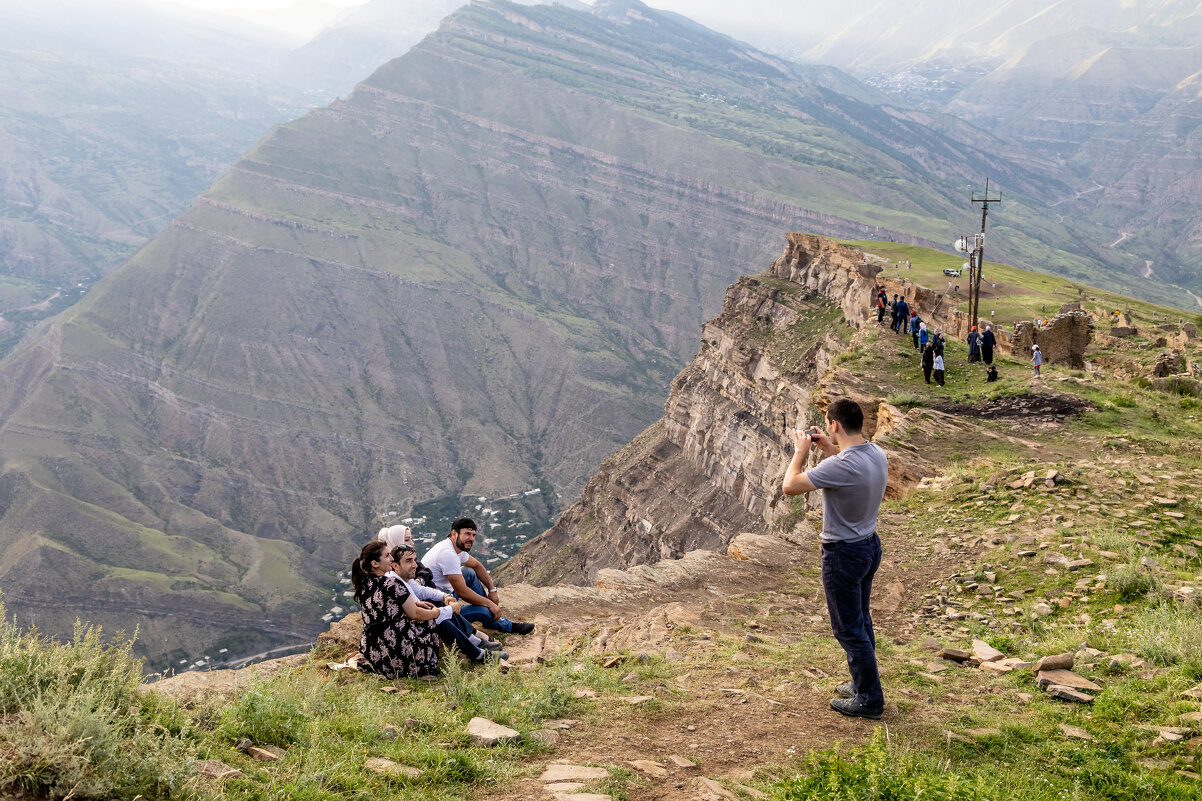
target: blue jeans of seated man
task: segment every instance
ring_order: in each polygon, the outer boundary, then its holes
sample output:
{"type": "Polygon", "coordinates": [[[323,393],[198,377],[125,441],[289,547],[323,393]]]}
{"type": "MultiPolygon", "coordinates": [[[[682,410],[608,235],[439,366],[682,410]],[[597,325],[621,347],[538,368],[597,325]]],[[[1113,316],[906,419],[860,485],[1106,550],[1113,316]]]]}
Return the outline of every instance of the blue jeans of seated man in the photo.
{"type": "MultiPolygon", "coordinates": [[[[460,614],[470,622],[477,623],[486,628],[497,630],[506,633],[512,633],[512,623],[504,617],[494,620],[488,608],[480,605],[467,605],[461,606],[460,614]]],[[[470,568],[463,568],[462,573],[468,588],[482,596],[486,596],[487,594],[475,571],[470,568]]]]}
{"type": "Polygon", "coordinates": [[[460,614],[452,614],[449,619],[438,624],[436,628],[442,640],[449,645],[453,644],[471,660],[477,662],[483,658],[484,652],[477,646],[472,643],[470,637],[474,634],[474,630],[469,622],[460,614]]]}
{"type": "Polygon", "coordinates": [[[881,711],[885,704],[875,656],[875,640],[870,611],[870,597],[873,578],[880,564],[882,552],[879,538],[874,534],[868,538],[855,542],[822,543],[822,577],[833,634],[846,653],[855,699],[858,704],[873,711],[881,711]]]}

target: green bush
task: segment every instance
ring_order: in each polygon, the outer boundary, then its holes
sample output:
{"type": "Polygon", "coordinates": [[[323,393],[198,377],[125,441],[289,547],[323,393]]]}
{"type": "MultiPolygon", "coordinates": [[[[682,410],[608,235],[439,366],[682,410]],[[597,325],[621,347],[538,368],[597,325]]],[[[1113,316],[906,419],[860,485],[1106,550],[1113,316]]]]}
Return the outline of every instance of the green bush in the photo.
{"type": "Polygon", "coordinates": [[[909,801],[920,798],[924,801],[953,801],[990,796],[978,794],[976,783],[951,773],[943,766],[932,764],[912,753],[894,753],[887,745],[883,728],[878,728],[867,746],[844,753],[832,751],[811,755],[803,772],[783,781],[775,790],[772,797],[786,801],[859,801],[864,798],[882,801],[909,801]]]}
{"type": "Polygon", "coordinates": [[[18,792],[41,798],[175,798],[187,796],[192,764],[187,740],[188,732],[175,707],[163,698],[144,700],[139,692],[142,663],[132,657],[130,641],[109,647],[102,642],[100,629],[77,624],[72,642],[60,644],[33,632],[22,632],[4,618],[4,608],[0,604],[0,795],[18,792]]]}
{"type": "Polygon", "coordinates": [[[1110,403],[1117,408],[1133,408],[1137,406],[1135,399],[1131,395],[1122,394],[1114,396],[1110,399],[1110,403]]]}
{"type": "Polygon", "coordinates": [[[903,410],[918,407],[925,405],[925,399],[918,394],[902,392],[891,395],[886,398],[887,402],[896,407],[903,410]]]}
{"type": "Polygon", "coordinates": [[[218,730],[220,735],[234,742],[247,739],[258,745],[273,745],[286,748],[294,744],[306,742],[310,719],[300,704],[284,697],[277,691],[269,691],[263,687],[255,687],[240,696],[226,709],[218,730]]]}
{"type": "Polygon", "coordinates": [[[1159,577],[1136,562],[1117,567],[1107,579],[1107,585],[1117,593],[1119,599],[1124,602],[1130,602],[1146,596],[1152,593],[1159,593],[1163,588],[1163,584],[1159,577]]]}

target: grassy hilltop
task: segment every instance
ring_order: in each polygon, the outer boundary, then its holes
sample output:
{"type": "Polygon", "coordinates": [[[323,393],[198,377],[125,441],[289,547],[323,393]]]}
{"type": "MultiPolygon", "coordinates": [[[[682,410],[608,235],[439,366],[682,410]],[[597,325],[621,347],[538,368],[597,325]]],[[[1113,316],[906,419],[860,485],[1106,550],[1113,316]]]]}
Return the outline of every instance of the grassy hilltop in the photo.
{"type": "MultiPolygon", "coordinates": [[[[526,799],[531,798],[643,798],[910,799],[1194,799],[1202,788],[1202,538],[1202,404],[1195,380],[1154,379],[1151,370],[1185,323],[1202,325],[1202,318],[997,264],[982,309],[1004,327],[1075,301],[1098,314],[1086,371],[1049,364],[1037,382],[1024,358],[999,360],[1002,381],[985,385],[982,367],[965,363],[965,343],[949,342],[947,387],[925,385],[910,340],[871,324],[858,331],[822,382],[871,393],[904,412],[885,444],[936,469],[911,492],[885,503],[880,527],[886,551],[873,609],[887,706],[882,723],[845,720],[825,707],[847,668],[824,615],[815,543],[793,532],[807,514],[800,504],[780,524],[767,561],[712,555],[659,564],[658,570],[688,573],[681,584],[637,583],[589,592],[528,588],[539,634],[509,640],[513,669],[466,670],[453,662],[439,682],[390,682],[327,666],[347,658],[350,642],[333,639],[307,655],[265,665],[258,674],[188,674],[189,682],[144,687],[128,649],[109,647],[84,629],[70,646],[54,645],[4,623],[0,643],[0,790],[26,798],[526,799]],[[1018,661],[1072,653],[1074,671],[1097,687],[1089,704],[1056,699],[1038,687],[1031,666],[982,668],[946,649],[974,650],[974,640],[1018,661]],[[494,749],[473,745],[465,726],[476,715],[513,727],[521,739],[494,749]],[[554,762],[593,767],[572,789],[549,782],[554,762]],[[1122,312],[1134,335],[1111,338],[1112,311],[1122,312]],[[272,762],[252,757],[244,742],[279,756],[272,762]],[[214,760],[238,771],[224,779],[201,776],[219,769],[214,760]]],[[[944,254],[880,243],[857,243],[873,256],[914,263],[906,277],[944,289],[943,267],[960,261],[944,254]]],[[[1196,338],[1177,343],[1186,370],[1199,355],[1196,338]]]]}

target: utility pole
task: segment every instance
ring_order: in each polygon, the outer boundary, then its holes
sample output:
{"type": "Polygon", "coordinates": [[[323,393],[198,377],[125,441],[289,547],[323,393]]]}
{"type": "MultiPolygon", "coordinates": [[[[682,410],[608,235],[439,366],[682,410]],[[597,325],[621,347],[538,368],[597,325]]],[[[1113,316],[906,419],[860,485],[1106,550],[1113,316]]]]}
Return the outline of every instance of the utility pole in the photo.
{"type": "Polygon", "coordinates": [[[994,197],[990,196],[989,185],[989,179],[987,179],[984,194],[979,197],[974,191],[971,195],[971,203],[981,203],[982,209],[980,234],[975,237],[975,247],[971,257],[970,268],[970,310],[971,326],[978,326],[980,288],[983,272],[984,261],[983,257],[986,220],[990,202],[1000,203],[1002,199],[1000,192],[994,197]]]}

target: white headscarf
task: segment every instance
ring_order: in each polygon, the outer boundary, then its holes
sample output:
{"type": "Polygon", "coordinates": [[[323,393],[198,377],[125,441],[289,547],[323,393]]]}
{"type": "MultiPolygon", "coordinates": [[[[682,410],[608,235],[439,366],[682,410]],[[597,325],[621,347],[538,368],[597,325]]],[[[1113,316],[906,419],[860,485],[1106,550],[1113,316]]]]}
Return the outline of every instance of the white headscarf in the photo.
{"type": "Polygon", "coordinates": [[[385,543],[390,551],[399,545],[408,544],[412,545],[412,532],[409,526],[398,524],[388,527],[382,528],[378,534],[377,539],[385,543]]]}

